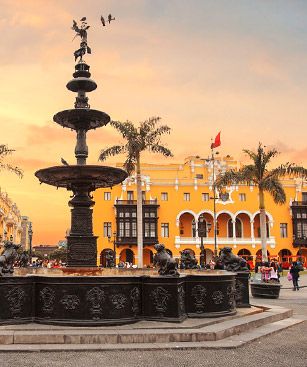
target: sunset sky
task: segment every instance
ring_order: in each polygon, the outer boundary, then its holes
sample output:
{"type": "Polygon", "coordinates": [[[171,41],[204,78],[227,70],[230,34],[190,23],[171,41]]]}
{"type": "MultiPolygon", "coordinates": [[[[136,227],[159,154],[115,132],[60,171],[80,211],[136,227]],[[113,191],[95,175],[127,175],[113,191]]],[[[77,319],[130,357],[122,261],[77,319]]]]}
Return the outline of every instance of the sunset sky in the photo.
{"type": "MultiPolygon", "coordinates": [[[[92,78],[98,83],[98,89],[89,94],[91,107],[106,112],[115,120],[130,120],[137,123],[153,115],[162,117],[162,121],[171,127],[172,133],[163,140],[175,155],[168,162],[179,163],[190,154],[206,157],[209,153],[210,141],[220,130],[222,142],[220,153],[243,160],[242,148],[256,148],[259,141],[270,147],[275,146],[281,153],[276,163],[291,161],[307,166],[307,2],[303,0],[113,0],[0,0],[1,62],[1,84],[0,95],[1,143],[17,150],[9,161],[24,169],[25,175],[22,180],[10,173],[0,172],[0,186],[17,204],[22,214],[29,216],[33,223],[33,244],[55,244],[64,237],[70,222],[70,213],[67,202],[71,193],[45,185],[40,185],[33,173],[38,169],[60,164],[61,156],[69,162],[74,162],[75,133],[52,122],[53,115],[59,111],[73,107],[75,95],[64,88],[74,72],[73,52],[79,45],[71,28],[72,20],[86,16],[90,25],[88,41],[93,53],[85,58],[91,66],[92,78]],[[106,18],[110,12],[117,20],[103,28],[99,20],[102,13],[106,18]]],[[[88,163],[96,164],[100,149],[122,141],[112,128],[108,126],[88,133],[89,156],[88,163]]],[[[157,161],[160,157],[150,156],[145,161],[157,161]]]]}

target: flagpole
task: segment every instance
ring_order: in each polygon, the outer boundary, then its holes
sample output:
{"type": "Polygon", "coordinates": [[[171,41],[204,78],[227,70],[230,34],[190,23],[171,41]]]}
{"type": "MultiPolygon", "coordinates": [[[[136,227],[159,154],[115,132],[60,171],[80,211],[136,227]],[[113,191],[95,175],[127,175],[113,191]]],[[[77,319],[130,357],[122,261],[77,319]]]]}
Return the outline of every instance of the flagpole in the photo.
{"type": "MultiPolygon", "coordinates": [[[[211,151],[212,155],[211,159],[213,167],[213,203],[214,221],[213,219],[214,227],[214,256],[216,259],[217,255],[217,234],[216,215],[216,196],[215,177],[215,163],[213,147],[213,142],[211,145],[211,151]]],[[[212,138],[211,140],[213,140],[212,138]]]]}

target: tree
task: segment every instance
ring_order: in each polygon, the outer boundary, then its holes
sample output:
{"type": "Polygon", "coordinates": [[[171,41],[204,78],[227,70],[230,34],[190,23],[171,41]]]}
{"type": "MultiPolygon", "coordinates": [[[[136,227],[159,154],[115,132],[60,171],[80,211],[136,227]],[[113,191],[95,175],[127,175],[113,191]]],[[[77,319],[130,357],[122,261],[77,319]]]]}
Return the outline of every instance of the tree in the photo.
{"type": "Polygon", "coordinates": [[[307,177],[307,169],[296,165],[292,163],[283,164],[276,168],[269,170],[268,166],[273,157],[279,154],[277,150],[273,149],[266,151],[265,150],[261,143],[259,143],[257,151],[255,152],[245,149],[243,150],[253,162],[253,164],[245,165],[237,171],[231,170],[219,175],[216,180],[215,185],[219,191],[223,187],[233,184],[245,183],[245,184],[258,187],[259,195],[260,225],[260,232],[262,251],[262,261],[268,261],[267,253],[266,240],[267,240],[265,202],[264,193],[267,192],[271,195],[275,203],[281,205],[286,202],[286,195],[281,182],[280,178],[284,176],[296,176],[307,177]]]}
{"type": "Polygon", "coordinates": [[[14,151],[14,150],[9,148],[7,145],[1,144],[0,147],[0,170],[4,169],[12,172],[16,174],[20,177],[22,178],[23,176],[23,172],[20,168],[10,165],[12,164],[6,163],[4,162],[7,156],[12,154],[14,151]]]}
{"type": "Polygon", "coordinates": [[[128,121],[127,122],[111,121],[110,125],[118,131],[126,141],[126,143],[122,145],[117,145],[101,150],[99,160],[104,161],[107,157],[117,155],[122,153],[126,154],[126,159],[124,163],[124,167],[129,175],[135,171],[136,175],[137,201],[137,229],[138,265],[139,269],[143,267],[143,223],[142,200],[141,173],[141,152],[148,151],[155,153],[159,153],[166,157],[174,156],[169,149],[162,145],[160,140],[162,135],[170,133],[170,128],[166,125],[156,126],[161,119],[158,117],[152,117],[145,121],[139,123],[139,127],[135,127],[132,122],[128,121]]]}

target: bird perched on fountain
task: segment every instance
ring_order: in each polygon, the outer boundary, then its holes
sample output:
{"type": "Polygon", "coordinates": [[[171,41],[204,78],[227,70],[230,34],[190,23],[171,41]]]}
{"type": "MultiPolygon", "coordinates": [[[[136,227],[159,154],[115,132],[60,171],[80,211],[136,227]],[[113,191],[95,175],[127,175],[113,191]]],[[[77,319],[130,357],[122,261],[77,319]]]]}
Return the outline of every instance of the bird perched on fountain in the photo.
{"type": "Polygon", "coordinates": [[[61,159],[61,163],[66,166],[69,166],[68,162],[62,158],[61,159]]]}
{"type": "Polygon", "coordinates": [[[82,17],[80,20],[80,21],[85,22],[86,21],[86,17],[82,17]]]}
{"type": "Polygon", "coordinates": [[[108,15],[108,21],[110,25],[111,21],[115,20],[115,17],[113,17],[113,19],[111,14],[108,15]]]}
{"type": "MultiPolygon", "coordinates": [[[[111,21],[116,20],[114,19],[116,18],[111,16],[113,15],[109,14],[107,20],[110,25],[111,21]]],[[[106,24],[105,20],[103,16],[101,16],[101,22],[103,26],[106,26],[106,24]]]]}

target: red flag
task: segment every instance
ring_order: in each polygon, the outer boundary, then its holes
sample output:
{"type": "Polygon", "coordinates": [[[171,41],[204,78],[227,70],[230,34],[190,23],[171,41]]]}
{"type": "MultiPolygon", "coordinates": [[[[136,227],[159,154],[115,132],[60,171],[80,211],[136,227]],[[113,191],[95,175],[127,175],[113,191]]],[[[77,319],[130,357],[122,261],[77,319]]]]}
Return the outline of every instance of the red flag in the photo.
{"type": "Polygon", "coordinates": [[[215,138],[214,144],[213,142],[211,145],[211,149],[216,148],[221,145],[220,135],[221,133],[220,131],[215,138]]]}

